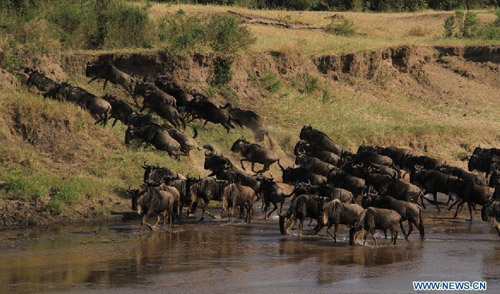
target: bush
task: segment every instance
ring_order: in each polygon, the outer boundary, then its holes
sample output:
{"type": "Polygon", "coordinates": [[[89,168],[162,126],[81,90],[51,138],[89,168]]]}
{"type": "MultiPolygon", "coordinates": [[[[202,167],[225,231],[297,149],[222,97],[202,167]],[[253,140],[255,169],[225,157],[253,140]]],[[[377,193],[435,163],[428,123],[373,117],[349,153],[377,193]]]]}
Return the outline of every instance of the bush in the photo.
{"type": "Polygon", "coordinates": [[[468,12],[465,14],[461,11],[456,11],[454,15],[450,16],[446,19],[444,24],[445,32],[445,37],[468,38],[475,38],[481,35],[481,28],[479,19],[476,13],[472,12],[468,12]]]}
{"type": "Polygon", "coordinates": [[[224,86],[228,84],[232,79],[233,74],[232,69],[232,65],[234,61],[235,60],[231,57],[217,57],[214,62],[214,76],[213,83],[218,86],[224,86]]]}
{"type": "Polygon", "coordinates": [[[334,20],[328,24],[325,28],[325,32],[332,34],[344,36],[352,36],[356,34],[354,28],[354,22],[347,19],[342,19],[344,20],[340,23],[334,20]]]}
{"type": "Polygon", "coordinates": [[[237,19],[230,17],[213,16],[208,25],[208,30],[207,34],[209,38],[212,49],[217,52],[231,54],[242,49],[246,49],[251,44],[255,42],[255,39],[246,27],[241,25],[237,19]]]}

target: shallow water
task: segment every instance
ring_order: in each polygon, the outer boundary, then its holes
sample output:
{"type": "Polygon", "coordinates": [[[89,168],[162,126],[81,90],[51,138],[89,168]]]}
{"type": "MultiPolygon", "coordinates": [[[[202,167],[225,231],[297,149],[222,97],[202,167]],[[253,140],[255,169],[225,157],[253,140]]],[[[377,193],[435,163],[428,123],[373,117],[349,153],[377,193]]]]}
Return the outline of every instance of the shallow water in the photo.
{"type": "Polygon", "coordinates": [[[0,241],[0,293],[59,292],[66,293],[251,293],[414,293],[411,282],[415,280],[487,280],[489,293],[500,293],[500,239],[489,224],[480,221],[450,220],[440,216],[427,219],[426,242],[420,242],[416,234],[411,235],[409,243],[400,239],[396,246],[389,246],[389,241],[378,235],[380,243],[376,248],[368,237],[369,246],[348,246],[346,229],[339,230],[340,239],[336,245],[323,233],[319,236],[280,236],[277,220],[256,220],[250,225],[237,221],[229,225],[224,221],[198,222],[191,220],[175,225],[171,231],[162,228],[159,232],[137,233],[138,225],[137,221],[95,226],[73,226],[3,232],[0,241]]]}

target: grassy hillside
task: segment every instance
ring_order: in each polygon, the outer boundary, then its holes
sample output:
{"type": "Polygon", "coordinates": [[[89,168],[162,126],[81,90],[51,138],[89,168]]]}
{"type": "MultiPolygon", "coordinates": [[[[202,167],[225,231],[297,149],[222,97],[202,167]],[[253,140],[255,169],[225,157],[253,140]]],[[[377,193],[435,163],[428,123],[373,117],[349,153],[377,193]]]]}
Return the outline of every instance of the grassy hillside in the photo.
{"type": "MultiPolygon", "coordinates": [[[[360,143],[403,146],[463,167],[461,159],[476,146],[498,146],[500,126],[497,102],[500,98],[500,51],[491,41],[454,39],[444,39],[442,25],[448,13],[431,11],[409,14],[373,14],[317,12],[259,11],[231,8],[239,13],[313,25],[326,26],[333,14],[353,21],[357,34],[351,37],[341,37],[318,30],[292,30],[279,27],[253,24],[247,26],[257,40],[246,50],[236,54],[232,68],[233,78],[227,86],[216,86],[212,84],[214,61],[218,55],[211,51],[168,53],[161,41],[150,48],[87,50],[58,47],[56,55],[32,57],[39,59],[36,63],[51,77],[79,85],[98,95],[110,93],[132,104],[132,98],[122,90],[112,85],[103,91],[101,82],[88,83],[84,73],[85,63],[104,55],[113,59],[116,65],[138,78],[146,76],[150,79],[164,70],[182,84],[220,99],[226,99],[241,107],[256,110],[270,127],[271,135],[284,165],[293,165],[293,149],[301,127],[308,123],[320,129],[354,152],[360,143]],[[436,45],[457,45],[443,49],[436,45]],[[475,45],[464,50],[464,45],[475,45]]],[[[88,113],[73,104],[45,99],[34,90],[15,82],[15,77],[2,71],[0,89],[0,228],[17,224],[41,224],[56,221],[79,220],[107,216],[114,211],[128,211],[130,205],[124,194],[129,185],[139,185],[142,180],[142,162],[146,161],[171,168],[186,175],[205,176],[203,152],[192,152],[191,158],[184,158],[179,162],[170,159],[166,153],[149,148],[124,145],[125,126],[119,123],[113,128],[96,126],[88,113]]],[[[242,136],[254,140],[250,131],[238,129],[227,135],[223,128],[209,124],[205,129],[199,130],[198,144],[210,143],[236,163],[240,160],[228,150],[233,141],[242,136]]],[[[154,4],[149,10],[152,19],[159,19],[166,13],[182,9],[188,14],[227,14],[227,7],[154,4]]],[[[491,23],[496,19],[491,11],[478,11],[482,22],[491,23]]],[[[278,179],[282,173],[274,166],[270,172],[278,179]]],[[[194,123],[186,131],[192,135],[192,127],[201,128],[200,123],[194,123]]]]}

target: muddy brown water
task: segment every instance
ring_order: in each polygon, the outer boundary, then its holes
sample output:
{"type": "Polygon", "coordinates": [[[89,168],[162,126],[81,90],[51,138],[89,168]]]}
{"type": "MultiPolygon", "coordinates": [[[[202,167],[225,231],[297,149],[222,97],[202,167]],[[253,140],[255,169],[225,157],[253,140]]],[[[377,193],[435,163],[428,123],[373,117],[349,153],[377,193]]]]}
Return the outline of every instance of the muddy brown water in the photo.
{"type": "Polygon", "coordinates": [[[419,242],[417,234],[411,235],[409,243],[399,238],[397,246],[392,246],[379,234],[380,245],[376,248],[369,238],[369,246],[348,246],[347,229],[341,229],[339,242],[335,244],[323,233],[318,236],[280,236],[276,217],[270,220],[256,219],[250,226],[238,220],[228,225],[226,221],[207,221],[202,224],[192,219],[175,225],[172,230],[162,229],[156,232],[137,233],[139,221],[100,225],[54,227],[2,232],[0,239],[0,293],[36,293],[40,292],[63,293],[353,293],[413,293],[412,280],[487,280],[489,293],[500,293],[500,239],[488,223],[481,222],[476,214],[476,220],[470,223],[465,220],[466,214],[458,220],[448,219],[448,214],[438,215],[431,211],[426,212],[426,242],[419,242]]]}

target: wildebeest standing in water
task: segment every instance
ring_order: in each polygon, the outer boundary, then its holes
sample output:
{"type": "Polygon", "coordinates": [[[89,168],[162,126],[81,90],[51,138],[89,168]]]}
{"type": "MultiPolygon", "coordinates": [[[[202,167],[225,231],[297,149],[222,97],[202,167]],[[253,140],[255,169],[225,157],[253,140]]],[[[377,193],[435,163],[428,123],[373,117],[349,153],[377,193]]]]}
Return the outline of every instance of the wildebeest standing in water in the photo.
{"type": "Polygon", "coordinates": [[[140,215],[143,215],[139,231],[141,231],[144,224],[152,230],[157,226],[160,220],[162,214],[164,218],[164,223],[165,225],[168,218],[170,226],[172,226],[173,216],[173,211],[176,200],[176,196],[169,191],[159,189],[156,187],[150,187],[146,186],[133,192],[132,199],[132,209],[140,215]],[[157,214],[157,221],[153,226],[146,222],[148,218],[153,212],[157,214]]]}
{"type": "Polygon", "coordinates": [[[364,208],[357,204],[346,203],[342,203],[339,199],[335,199],[331,201],[326,203],[323,212],[323,224],[328,225],[327,230],[327,234],[333,238],[335,244],[337,239],[337,235],[336,235],[339,224],[343,224],[353,228],[360,215],[364,208]],[[330,230],[333,225],[334,227],[334,232],[332,236],[330,230]]]}
{"type": "Polygon", "coordinates": [[[394,246],[397,240],[398,230],[398,225],[401,221],[401,217],[395,210],[384,209],[369,207],[362,212],[359,219],[349,233],[350,241],[350,245],[355,245],[360,238],[363,237],[363,246],[366,242],[367,234],[370,233],[376,245],[378,245],[375,235],[375,230],[378,229],[385,232],[388,228],[391,232],[391,242],[394,246]]]}
{"type": "Polygon", "coordinates": [[[282,235],[286,235],[294,226],[297,220],[299,220],[299,236],[302,236],[303,227],[303,223],[306,217],[313,219],[315,219],[317,223],[314,229],[315,233],[318,233],[323,226],[322,220],[323,214],[323,210],[324,198],[312,195],[302,194],[297,197],[290,205],[289,209],[287,211],[284,215],[280,215],[279,220],[280,231],[282,235]],[[290,224],[285,225],[288,218],[290,224]]]}
{"type": "Polygon", "coordinates": [[[253,204],[258,198],[254,190],[247,186],[243,186],[238,184],[233,183],[225,187],[223,193],[223,201],[222,205],[221,218],[226,209],[228,209],[228,221],[231,221],[234,211],[235,207],[246,208],[246,217],[245,221],[251,222],[251,217],[253,213],[253,204]]]}
{"type": "Polygon", "coordinates": [[[240,160],[241,166],[245,170],[243,162],[247,161],[251,162],[251,171],[256,172],[254,168],[255,163],[263,164],[263,172],[269,170],[270,165],[275,162],[279,162],[279,157],[271,151],[257,144],[252,144],[242,138],[235,141],[231,147],[231,151],[234,152],[240,153],[244,158],[240,160]]]}
{"type": "Polygon", "coordinates": [[[90,83],[97,79],[104,79],[105,81],[103,87],[104,90],[108,81],[112,83],[117,85],[121,85],[125,90],[131,94],[133,94],[133,87],[134,81],[132,77],[124,72],[115,67],[111,62],[107,61],[97,61],[93,62],[88,62],[86,69],[86,76],[92,79],[87,83],[90,83]]]}

